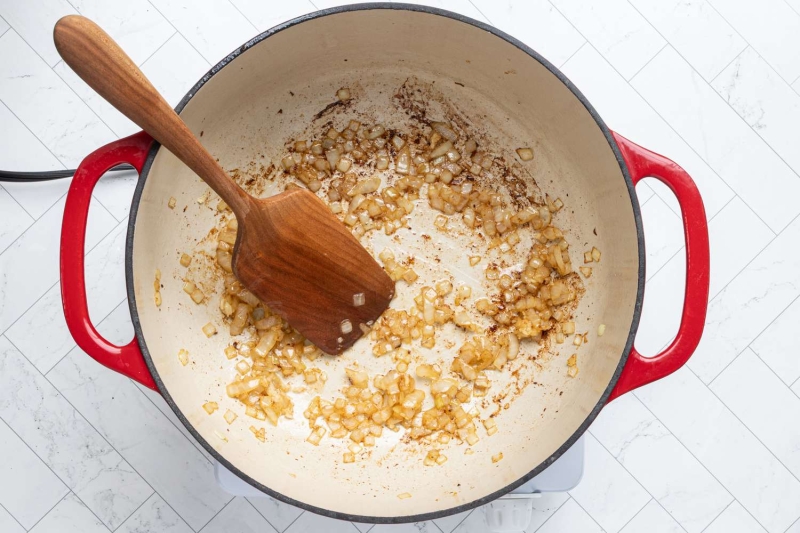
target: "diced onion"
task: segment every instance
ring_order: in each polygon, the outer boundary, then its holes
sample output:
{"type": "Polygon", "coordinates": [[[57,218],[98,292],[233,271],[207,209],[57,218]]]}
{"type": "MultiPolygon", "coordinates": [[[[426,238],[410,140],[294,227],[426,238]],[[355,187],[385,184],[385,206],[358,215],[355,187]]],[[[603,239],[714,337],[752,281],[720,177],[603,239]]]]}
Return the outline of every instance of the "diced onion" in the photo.
{"type": "Polygon", "coordinates": [[[238,381],[228,384],[226,388],[226,392],[229,397],[237,397],[247,393],[255,389],[260,386],[260,379],[255,378],[244,381],[238,381]]]}
{"type": "Polygon", "coordinates": [[[327,161],[331,169],[336,168],[340,160],[341,153],[338,149],[334,148],[326,151],[325,153],[327,161]]]}
{"type": "Polygon", "coordinates": [[[435,310],[434,303],[430,300],[424,297],[423,304],[423,318],[426,324],[430,325],[434,325],[435,314],[435,310]]]}
{"type": "Polygon", "coordinates": [[[282,158],[281,162],[282,166],[286,171],[290,171],[296,166],[296,162],[292,156],[287,156],[283,158],[282,158]]]}
{"type": "Polygon", "coordinates": [[[248,321],[251,310],[251,306],[243,302],[237,304],[233,317],[233,320],[231,321],[229,331],[232,336],[240,335],[243,331],[248,321]]]}
{"type": "MultiPolygon", "coordinates": [[[[379,187],[381,183],[380,177],[375,177],[357,182],[346,194],[351,197],[368,194],[376,191],[379,187]]],[[[354,209],[351,205],[351,213],[354,209]]]]}
{"type": "Polygon", "coordinates": [[[216,334],[217,330],[215,326],[210,322],[205,325],[202,328],[203,333],[207,336],[205,337],[210,337],[216,334]]]}
{"type": "Polygon", "coordinates": [[[431,151],[430,156],[432,159],[435,158],[440,157],[446,154],[453,149],[453,144],[449,140],[445,142],[438,145],[435,149],[431,151]]]}
{"type": "Polygon", "coordinates": [[[199,289],[195,288],[190,295],[192,300],[197,304],[199,304],[203,302],[205,298],[205,296],[203,292],[199,289]]]}
{"type": "Polygon", "coordinates": [[[532,148],[520,148],[516,150],[519,157],[522,161],[528,161],[532,160],[534,156],[532,148]]]}
{"type": "Polygon", "coordinates": [[[368,384],[369,380],[368,374],[366,372],[356,369],[350,368],[346,368],[345,371],[351,382],[354,387],[361,388],[366,388],[368,384]]]}
{"type": "Polygon", "coordinates": [[[456,291],[455,301],[455,305],[460,305],[462,302],[470,297],[472,293],[471,287],[466,285],[460,285],[456,291]]]}
{"type": "Polygon", "coordinates": [[[236,370],[242,375],[246,374],[250,371],[251,365],[244,360],[240,360],[235,366],[236,370]]]}
{"type": "Polygon", "coordinates": [[[508,349],[507,356],[510,361],[516,358],[519,352],[519,341],[516,335],[512,332],[508,334],[508,349]]]}
{"type": "Polygon", "coordinates": [[[316,446],[318,446],[322,438],[326,432],[326,428],[319,426],[315,427],[307,438],[306,441],[316,446]]]}
{"type": "Polygon", "coordinates": [[[264,442],[266,441],[266,437],[265,428],[256,429],[255,427],[251,425],[249,429],[259,441],[264,442]]]}
{"type": "Polygon", "coordinates": [[[385,249],[379,253],[379,259],[385,263],[391,261],[393,261],[395,257],[393,253],[390,249],[387,248],[385,249]]]}
{"type": "Polygon", "coordinates": [[[161,273],[159,269],[156,269],[155,273],[154,286],[154,300],[157,307],[161,305],[162,301],[160,290],[161,288],[161,273]]]}
{"type": "Polygon", "coordinates": [[[381,136],[386,132],[385,128],[381,125],[376,125],[367,132],[366,139],[373,140],[381,136]]]}
{"type": "Polygon", "coordinates": [[[416,374],[418,377],[432,379],[438,379],[441,374],[441,370],[437,365],[423,364],[419,364],[416,369],[416,374]]]}
{"type": "Polygon", "coordinates": [[[444,122],[432,122],[431,125],[434,130],[444,138],[451,142],[455,142],[458,137],[454,130],[450,126],[450,125],[444,122]]]}
{"type": "Polygon", "coordinates": [[[409,269],[403,274],[402,279],[408,283],[412,283],[417,280],[419,276],[418,275],[413,269],[409,269]]]}
{"type": "Polygon", "coordinates": [[[255,353],[261,357],[265,356],[272,350],[275,345],[277,341],[277,334],[276,330],[272,329],[262,336],[257,344],[254,349],[255,353]]]}
{"type": "Polygon", "coordinates": [[[336,165],[336,169],[344,173],[348,171],[351,167],[352,164],[350,160],[346,158],[340,158],[337,163],[336,165]]]}

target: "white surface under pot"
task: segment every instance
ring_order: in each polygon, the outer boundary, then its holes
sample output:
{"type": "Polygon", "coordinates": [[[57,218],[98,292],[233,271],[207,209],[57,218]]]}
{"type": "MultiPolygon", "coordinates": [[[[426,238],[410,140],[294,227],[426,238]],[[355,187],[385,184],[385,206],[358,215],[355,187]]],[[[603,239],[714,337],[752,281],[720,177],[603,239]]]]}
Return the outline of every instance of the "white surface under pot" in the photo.
{"type": "MultiPolygon", "coordinates": [[[[791,452],[798,441],[797,426],[769,414],[778,410],[800,419],[800,361],[797,351],[800,299],[791,303],[800,287],[800,202],[800,153],[797,149],[800,96],[800,18],[798,2],[646,2],[563,1],[429,0],[425,1],[507,30],[555,63],[601,112],[612,128],[669,155],[696,175],[712,222],[714,306],[708,315],[713,324],[686,371],[606,407],[587,440],[585,477],[569,497],[549,493],[534,503],[534,521],[547,531],[730,531],[734,529],[800,533],[800,485],[791,452]]],[[[106,533],[110,530],[183,530],[323,532],[338,528],[335,520],[297,510],[258,499],[232,498],[217,487],[211,462],[171,423],[171,411],[152,393],[152,404],[133,383],[102,368],[69,343],[61,316],[56,257],[67,179],[32,184],[3,183],[0,192],[0,270],[8,281],[0,290],[0,428],[3,465],[0,480],[0,532],[13,533],[52,528],[62,533],[106,533]]],[[[0,123],[8,140],[0,144],[0,170],[29,171],[73,168],[89,150],[139,130],[102,103],[57,58],[51,31],[56,16],[79,10],[105,26],[174,106],[211,66],[258,32],[302,14],[353,0],[192,2],[189,10],[183,0],[86,2],[0,2],[0,123]]],[[[132,332],[122,272],[111,268],[124,263],[124,240],[135,172],[105,177],[95,191],[89,222],[87,268],[88,300],[99,331],[115,343],[129,342],[132,332]]],[[[674,336],[683,296],[669,281],[682,279],[682,214],[668,188],[638,185],[648,255],[646,301],[637,339],[639,350],[652,354],[674,336]]],[[[449,533],[463,522],[453,517],[425,525],[449,533]]],[[[467,519],[485,532],[482,510],[467,519]]]]}

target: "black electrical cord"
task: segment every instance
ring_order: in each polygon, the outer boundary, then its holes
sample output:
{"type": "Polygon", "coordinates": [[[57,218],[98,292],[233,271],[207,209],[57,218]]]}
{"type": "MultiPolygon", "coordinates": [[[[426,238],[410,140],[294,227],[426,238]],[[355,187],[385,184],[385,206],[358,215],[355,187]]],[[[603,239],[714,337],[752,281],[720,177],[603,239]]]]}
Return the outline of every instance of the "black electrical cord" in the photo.
{"type": "MultiPolygon", "coordinates": [[[[14,182],[18,183],[25,182],[37,182],[48,181],[72,177],[75,173],[77,169],[65,169],[67,170],[41,171],[25,172],[0,170],[0,182],[14,182]]],[[[125,164],[121,164],[108,170],[111,171],[119,171],[136,170],[131,165],[125,164]]]]}

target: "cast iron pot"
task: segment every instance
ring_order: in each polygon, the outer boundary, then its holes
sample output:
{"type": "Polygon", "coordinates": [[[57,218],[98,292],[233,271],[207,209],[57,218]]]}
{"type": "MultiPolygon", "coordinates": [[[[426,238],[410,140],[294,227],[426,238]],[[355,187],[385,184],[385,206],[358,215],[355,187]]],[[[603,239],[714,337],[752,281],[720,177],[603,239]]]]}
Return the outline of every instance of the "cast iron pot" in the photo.
{"type": "MultiPolygon", "coordinates": [[[[456,447],[444,465],[425,468],[420,458],[391,451],[397,439],[381,438],[371,458],[348,465],[341,464],[342,444],[314,447],[304,441],[309,432],[296,401],[294,420],[268,428],[266,444],[255,440],[242,413],[240,422],[229,426],[218,416],[208,416],[200,406],[208,400],[220,401],[220,409],[242,410],[223,393],[234,372],[220,354],[231,339],[224,331],[208,340],[199,328],[220,318],[215,305],[193,306],[182,292],[176,257],[202,239],[214,223],[212,210],[199,208],[196,200],[207,187],[180,162],[143,132],[112,143],[87,156],[77,170],[66,201],[61,247],[62,296],[67,323],[76,343],[98,362],[160,392],[194,437],[223,465],[249,483],[277,499],[323,515],[361,522],[412,522],[454,514],[491,501],[527,481],[547,467],[580,437],[607,402],[626,392],[674,372],[687,361],[701,339],[710,281],[707,225],[702,200],[691,178],[678,165],[611,132],[589,103],[559,70],[524,44],[494,28],[450,12],[411,5],[375,3],[324,10],[289,21],[250,40],[211,69],[182,100],[176,111],[225,168],[244,168],[252,161],[279,161],[284,142],[333,100],[339,87],[357,87],[361,98],[396,90],[408,79],[430,84],[492,134],[500,147],[535,146],[534,176],[547,194],[564,198],[569,208],[559,213],[559,224],[573,243],[596,245],[604,255],[590,279],[576,319],[578,324],[606,324],[605,334],[582,349],[579,376],[567,379],[564,361],[574,346],[553,344],[554,363],[537,370],[537,386],[528,388],[496,418],[500,432],[475,444],[473,456],[456,447]],[[93,187],[106,170],[121,163],[131,163],[141,174],[132,202],[126,248],[127,289],[136,339],[124,346],[114,346],[99,335],[89,319],[85,293],[83,252],[88,209],[93,187]],[[656,177],[672,189],[680,202],[685,233],[687,280],[682,320],[676,339],[659,355],[645,359],[633,347],[644,296],[645,256],[641,218],[634,186],[644,177],[656,177]],[[154,305],[153,282],[155,269],[164,271],[161,308],[154,305]],[[182,348],[194,355],[191,369],[180,364],[175,354],[182,348]],[[488,459],[499,451],[505,455],[497,464],[488,459]],[[179,208],[168,209],[168,198],[176,197],[179,208]]],[[[342,384],[347,357],[328,362],[329,383],[342,384]]],[[[375,106],[375,121],[390,124],[389,111],[375,106]]]]}

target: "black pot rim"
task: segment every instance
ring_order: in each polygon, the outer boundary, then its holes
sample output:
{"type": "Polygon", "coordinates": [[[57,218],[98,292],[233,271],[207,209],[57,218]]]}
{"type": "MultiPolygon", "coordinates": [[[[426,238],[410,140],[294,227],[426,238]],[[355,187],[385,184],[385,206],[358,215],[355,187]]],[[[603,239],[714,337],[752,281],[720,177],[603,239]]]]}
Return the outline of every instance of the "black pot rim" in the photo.
{"type": "Polygon", "coordinates": [[[601,130],[616,158],[628,189],[636,226],[639,264],[637,294],[631,326],[619,363],[607,387],[598,402],[578,429],[549,458],[514,482],[501,489],[468,503],[433,512],[401,516],[374,516],[358,515],[329,510],[299,501],[282,494],[258,482],[233,465],[201,436],[176,404],[160,377],[147,347],[140,323],[133,286],[133,263],[132,259],[135,225],[142,193],[148,174],[160,146],[157,142],[153,143],[141,172],[132,201],[126,241],[126,282],[129,306],[136,337],[148,368],[164,398],[181,422],[206,451],[226,468],[257,489],[278,500],[314,513],[336,519],[365,523],[403,523],[427,521],[463,512],[488,503],[524,484],[544,470],[568,450],[586,431],[605,405],[625,365],[632,348],[641,315],[645,280],[645,256],[644,239],[640,208],[632,180],[619,148],[606,124],[585,97],[559,69],[522,42],[494,27],[456,13],[427,6],[397,3],[378,2],[341,6],[309,13],[278,25],[248,41],[211,68],[190,90],[176,107],[178,114],[208,80],[242,54],[270,36],[306,21],[345,12],[384,9],[421,12],[449,18],[477,27],[510,43],[544,66],[564,84],[585,107],[601,130]]]}

